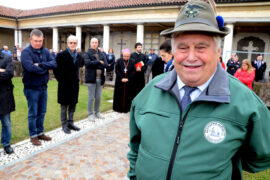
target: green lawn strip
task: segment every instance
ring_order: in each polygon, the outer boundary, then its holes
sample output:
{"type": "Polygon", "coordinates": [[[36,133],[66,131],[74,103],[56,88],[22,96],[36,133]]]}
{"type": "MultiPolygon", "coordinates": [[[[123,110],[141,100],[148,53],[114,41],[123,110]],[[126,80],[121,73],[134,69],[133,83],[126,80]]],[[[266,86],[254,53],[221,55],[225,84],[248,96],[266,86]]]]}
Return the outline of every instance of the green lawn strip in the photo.
{"type": "Polygon", "coordinates": [[[243,180],[269,180],[270,178],[270,169],[260,172],[256,173],[249,173],[244,171],[243,174],[243,180]]]}

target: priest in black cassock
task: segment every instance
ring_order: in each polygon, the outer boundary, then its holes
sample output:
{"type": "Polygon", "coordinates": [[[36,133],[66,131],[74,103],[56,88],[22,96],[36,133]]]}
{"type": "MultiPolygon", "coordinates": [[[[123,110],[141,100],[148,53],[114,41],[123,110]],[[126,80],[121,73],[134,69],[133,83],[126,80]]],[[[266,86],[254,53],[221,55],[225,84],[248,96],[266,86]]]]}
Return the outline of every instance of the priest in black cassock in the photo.
{"type": "Polygon", "coordinates": [[[126,49],[124,49],[122,55],[124,56],[120,58],[117,61],[115,69],[116,77],[114,92],[113,105],[113,110],[114,110],[118,112],[129,112],[131,104],[132,98],[133,100],[132,93],[133,93],[132,89],[133,79],[136,69],[134,60],[130,58],[130,50],[126,49]]]}
{"type": "Polygon", "coordinates": [[[147,67],[146,66],[147,61],[147,57],[146,55],[142,53],[142,44],[138,42],[138,43],[135,44],[135,49],[136,51],[131,54],[131,58],[134,59],[135,63],[136,71],[134,77],[133,95],[132,99],[144,88],[145,84],[145,79],[144,74],[147,67]]]}

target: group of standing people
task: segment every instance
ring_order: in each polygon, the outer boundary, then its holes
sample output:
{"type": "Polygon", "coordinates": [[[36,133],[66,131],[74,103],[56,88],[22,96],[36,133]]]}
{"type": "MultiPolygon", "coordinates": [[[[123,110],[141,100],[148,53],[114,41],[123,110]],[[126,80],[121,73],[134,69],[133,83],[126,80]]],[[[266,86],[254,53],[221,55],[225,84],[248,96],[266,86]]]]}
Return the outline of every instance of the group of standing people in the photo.
{"type": "Polygon", "coordinates": [[[264,82],[264,78],[266,69],[266,62],[263,61],[263,57],[261,54],[257,56],[257,59],[251,62],[249,59],[246,59],[242,60],[242,62],[239,61],[239,57],[234,53],[232,53],[231,58],[228,60],[227,65],[227,72],[232,75],[234,76],[251,89],[252,89],[252,87],[254,80],[257,82],[264,82]]]}
{"type": "MultiPolygon", "coordinates": [[[[97,48],[98,46],[98,42],[96,38],[92,38],[89,51],[84,54],[85,62],[76,48],[78,43],[76,36],[70,35],[67,39],[67,48],[59,53],[54,58],[50,53],[43,45],[44,36],[41,30],[35,29],[30,32],[30,45],[23,50],[21,54],[21,61],[23,69],[23,79],[22,79],[24,86],[23,92],[27,100],[28,108],[28,127],[31,143],[36,146],[41,145],[42,141],[40,140],[50,141],[52,138],[44,134],[44,120],[47,108],[47,100],[48,96],[47,91],[47,86],[49,78],[49,70],[53,70],[55,77],[58,82],[58,102],[61,106],[60,111],[61,109],[60,117],[64,133],[70,134],[72,130],[78,131],[81,129],[74,125],[74,114],[78,100],[79,88],[79,68],[85,64],[86,68],[86,83],[89,89],[88,110],[90,116],[93,112],[93,99],[95,99],[95,118],[103,118],[100,114],[99,109],[101,97],[101,88],[105,81],[104,70],[107,66],[106,56],[105,58],[97,48]]],[[[11,80],[14,74],[14,65],[12,61],[12,55],[0,51],[0,58],[0,116],[2,127],[2,131],[1,142],[4,146],[4,150],[8,155],[14,152],[13,148],[10,146],[11,134],[11,126],[10,113],[15,110],[15,102],[13,92],[13,85],[11,80]]]]}
{"type": "MultiPolygon", "coordinates": [[[[31,143],[37,146],[41,145],[42,141],[50,141],[52,138],[44,134],[44,121],[47,108],[47,86],[49,78],[49,70],[52,70],[58,83],[57,101],[60,105],[60,117],[63,133],[70,134],[72,129],[79,132],[80,128],[74,125],[74,115],[78,101],[79,87],[79,68],[85,65],[85,82],[88,89],[88,120],[93,121],[104,118],[100,113],[100,107],[102,91],[102,87],[105,81],[105,68],[111,79],[115,68],[116,77],[115,86],[113,109],[119,112],[129,112],[132,99],[145,87],[145,82],[149,82],[149,74],[153,71],[153,77],[164,72],[167,72],[173,69],[173,57],[171,54],[171,46],[169,41],[165,41],[160,47],[161,59],[156,55],[153,48],[148,56],[142,53],[142,43],[135,43],[135,52],[131,53],[128,49],[123,50],[122,57],[115,61],[115,57],[111,48],[107,54],[101,51],[98,47],[99,46],[98,39],[94,38],[90,39],[90,47],[83,57],[77,49],[77,37],[71,34],[67,39],[67,48],[57,54],[53,54],[47,49],[43,47],[44,36],[41,30],[35,29],[30,32],[30,45],[21,51],[21,60],[23,71],[24,94],[27,100],[28,108],[28,127],[31,143]]],[[[0,51],[0,88],[1,92],[0,101],[0,117],[3,129],[1,139],[5,152],[9,154],[14,152],[10,145],[11,135],[11,128],[10,113],[15,110],[15,103],[13,95],[13,85],[11,80],[14,74],[14,65],[12,61],[12,54],[0,51]]]]}

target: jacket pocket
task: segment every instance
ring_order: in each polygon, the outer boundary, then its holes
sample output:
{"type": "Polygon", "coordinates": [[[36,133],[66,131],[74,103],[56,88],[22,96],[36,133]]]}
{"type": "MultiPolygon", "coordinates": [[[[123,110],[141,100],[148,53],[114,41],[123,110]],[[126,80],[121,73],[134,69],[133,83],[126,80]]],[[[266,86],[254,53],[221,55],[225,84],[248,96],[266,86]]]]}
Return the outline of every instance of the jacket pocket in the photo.
{"type": "Polygon", "coordinates": [[[156,111],[149,109],[145,109],[147,110],[141,110],[138,114],[136,120],[137,127],[140,129],[141,133],[141,146],[144,150],[148,152],[153,156],[157,157],[161,159],[169,160],[172,148],[173,148],[174,142],[175,136],[176,138],[178,123],[179,125],[180,116],[166,112],[162,111],[156,111]]]}
{"type": "Polygon", "coordinates": [[[146,151],[141,147],[140,147],[139,151],[138,156],[135,167],[136,176],[138,180],[154,180],[152,179],[159,180],[163,180],[165,179],[168,167],[168,161],[158,158],[154,157],[146,151]]]}

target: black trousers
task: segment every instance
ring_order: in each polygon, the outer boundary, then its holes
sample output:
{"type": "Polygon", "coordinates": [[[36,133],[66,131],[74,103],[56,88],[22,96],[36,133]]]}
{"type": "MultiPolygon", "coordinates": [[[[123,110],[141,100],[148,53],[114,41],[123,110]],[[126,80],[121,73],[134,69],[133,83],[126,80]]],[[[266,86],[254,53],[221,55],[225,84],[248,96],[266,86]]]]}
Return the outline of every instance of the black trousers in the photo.
{"type": "Polygon", "coordinates": [[[62,125],[65,125],[69,122],[67,121],[72,121],[73,123],[74,119],[74,113],[76,108],[76,104],[74,105],[61,105],[61,119],[62,125]]]}

